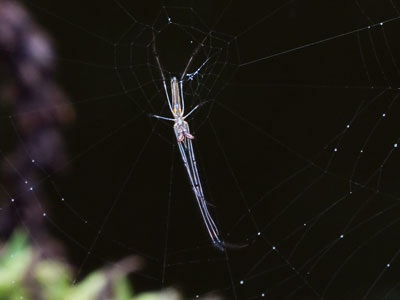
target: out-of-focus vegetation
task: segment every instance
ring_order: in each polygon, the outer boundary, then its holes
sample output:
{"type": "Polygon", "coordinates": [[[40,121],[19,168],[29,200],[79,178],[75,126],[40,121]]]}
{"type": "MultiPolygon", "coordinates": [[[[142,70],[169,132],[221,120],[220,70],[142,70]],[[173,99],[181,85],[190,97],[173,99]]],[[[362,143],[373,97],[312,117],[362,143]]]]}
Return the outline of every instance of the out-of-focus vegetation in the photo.
{"type": "Polygon", "coordinates": [[[18,229],[9,240],[4,244],[0,244],[0,299],[15,300],[29,300],[33,299],[50,300],[96,300],[105,299],[109,300],[113,299],[118,300],[176,300],[180,299],[179,295],[172,289],[157,292],[153,292],[134,295],[131,287],[126,276],[127,268],[112,268],[104,269],[92,272],[79,282],[72,284],[73,280],[73,273],[70,267],[66,264],[53,259],[48,259],[41,257],[40,251],[28,243],[26,235],[18,229]]]}

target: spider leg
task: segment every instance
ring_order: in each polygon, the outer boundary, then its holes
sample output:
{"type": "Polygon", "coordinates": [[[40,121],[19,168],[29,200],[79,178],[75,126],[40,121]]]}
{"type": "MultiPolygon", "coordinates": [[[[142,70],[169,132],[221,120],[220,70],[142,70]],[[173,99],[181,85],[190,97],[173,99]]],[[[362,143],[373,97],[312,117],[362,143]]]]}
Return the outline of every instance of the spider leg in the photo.
{"type": "Polygon", "coordinates": [[[180,79],[180,81],[182,81],[186,75],[187,72],[194,58],[201,47],[204,46],[204,43],[208,36],[207,34],[200,43],[195,49],[193,52],[193,53],[188,62],[180,79]]]}
{"type": "Polygon", "coordinates": [[[157,115],[151,114],[149,115],[155,118],[160,119],[161,119],[169,121],[175,121],[175,119],[171,118],[169,118],[157,115]]]}
{"type": "Polygon", "coordinates": [[[194,150],[191,146],[191,140],[187,140],[187,142],[178,143],[178,145],[185,168],[186,168],[190,183],[198,205],[207,231],[214,246],[222,251],[224,250],[223,241],[220,239],[218,230],[208,210],[207,205],[205,201],[203,191],[199,179],[196,165],[192,151],[194,150]]]}
{"type": "Polygon", "coordinates": [[[152,50],[161,75],[164,89],[168,104],[171,113],[173,113],[172,105],[169,96],[168,91],[164,74],[160,61],[158,53],[156,47],[156,39],[154,31],[153,32],[152,50]]]}
{"type": "Polygon", "coordinates": [[[186,118],[194,112],[200,105],[199,104],[197,105],[185,116],[182,118],[185,119],[186,118]]]}

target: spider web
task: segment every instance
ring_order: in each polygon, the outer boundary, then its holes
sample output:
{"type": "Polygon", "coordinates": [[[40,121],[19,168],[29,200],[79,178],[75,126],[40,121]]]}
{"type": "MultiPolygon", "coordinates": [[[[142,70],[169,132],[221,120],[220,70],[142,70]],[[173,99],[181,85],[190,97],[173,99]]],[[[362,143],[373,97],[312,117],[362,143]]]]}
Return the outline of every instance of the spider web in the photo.
{"type": "MultiPolygon", "coordinates": [[[[94,4],[76,2],[58,3],[37,0],[25,2],[56,40],[59,56],[60,80],[69,93],[78,115],[76,125],[66,133],[70,160],[59,172],[42,174],[43,180],[35,189],[46,189],[48,202],[43,203],[35,198],[55,235],[64,241],[77,268],[76,280],[94,268],[134,253],[147,259],[145,269],[131,276],[137,291],[176,285],[190,300],[214,291],[231,299],[397,299],[400,286],[398,265],[400,221],[398,182],[399,104],[399,49],[400,3],[390,0],[373,3],[366,1],[273,1],[263,4],[224,2],[145,2],[138,6],[125,1],[107,1],[94,4]],[[194,144],[207,201],[224,239],[250,245],[238,251],[219,252],[213,248],[206,234],[178,153],[171,123],[154,119],[151,113],[170,117],[159,71],[152,52],[153,32],[167,81],[173,76],[180,76],[195,48],[207,37],[190,67],[184,83],[185,104],[188,110],[198,104],[202,105],[188,120],[195,137],[194,144]]],[[[13,115],[6,112],[2,121],[10,136],[18,137],[18,129],[12,126],[13,115]]],[[[6,152],[11,148],[3,142],[0,148],[6,152]]],[[[18,197],[7,195],[7,201],[18,201],[18,197]]],[[[37,165],[41,158],[33,158],[37,165]]]]}

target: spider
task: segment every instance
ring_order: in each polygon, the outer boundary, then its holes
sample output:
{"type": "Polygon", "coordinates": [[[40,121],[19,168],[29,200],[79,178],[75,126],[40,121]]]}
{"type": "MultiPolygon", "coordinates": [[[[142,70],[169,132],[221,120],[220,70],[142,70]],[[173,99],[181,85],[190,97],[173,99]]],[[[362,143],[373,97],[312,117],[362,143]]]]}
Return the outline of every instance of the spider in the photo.
{"type": "MultiPolygon", "coordinates": [[[[156,118],[174,122],[174,131],[179,149],[191,186],[202,216],[202,218],[213,245],[219,250],[224,251],[227,246],[232,246],[221,240],[219,231],[208,209],[198,171],[192,143],[194,136],[190,133],[189,124],[185,119],[189,117],[200,105],[196,105],[189,113],[185,114],[185,108],[183,88],[183,83],[185,76],[188,76],[187,71],[200,48],[208,37],[206,36],[194,51],[187,64],[179,80],[175,77],[172,77],[170,83],[170,94],[169,94],[164,74],[156,48],[155,41],[155,35],[153,31],[152,50],[162,78],[163,87],[169,108],[172,114],[173,118],[169,118],[156,115],[152,115],[156,118]]],[[[195,73],[190,74],[190,79],[199,72],[202,67],[207,63],[208,58],[195,73]]]]}

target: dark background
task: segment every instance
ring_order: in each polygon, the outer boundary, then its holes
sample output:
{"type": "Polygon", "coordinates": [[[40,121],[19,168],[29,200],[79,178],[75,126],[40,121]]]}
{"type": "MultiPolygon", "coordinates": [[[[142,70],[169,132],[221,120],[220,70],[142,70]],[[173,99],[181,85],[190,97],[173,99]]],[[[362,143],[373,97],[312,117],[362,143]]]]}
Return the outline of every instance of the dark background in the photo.
{"type": "Polygon", "coordinates": [[[398,31],[400,24],[396,1],[218,1],[59,1],[23,1],[52,38],[58,55],[58,76],[77,113],[76,122],[65,133],[70,161],[63,169],[51,175],[42,187],[47,191],[48,224],[55,236],[64,242],[79,278],[95,268],[133,254],[145,256],[147,266],[132,277],[133,286],[139,291],[173,285],[189,297],[215,290],[231,299],[254,299],[264,294],[271,299],[362,299],[366,294],[372,299],[395,299],[400,274],[396,257],[399,246],[398,155],[393,147],[399,137],[399,105],[396,98],[400,84],[398,31]],[[210,37],[190,68],[191,73],[209,56],[218,53],[205,67],[203,76],[187,83],[186,105],[207,102],[188,120],[196,137],[194,143],[207,198],[223,236],[229,241],[251,244],[245,249],[220,253],[210,245],[176,148],[171,124],[148,117],[150,113],[168,115],[160,78],[150,46],[152,30],[158,30],[157,46],[167,77],[180,74],[196,45],[211,31],[210,37]],[[178,25],[168,24],[167,16],[178,25]],[[388,262],[392,266],[381,274],[388,262]]]}

